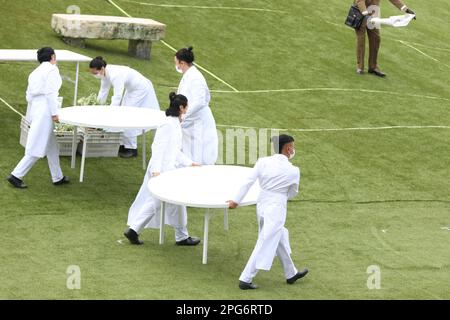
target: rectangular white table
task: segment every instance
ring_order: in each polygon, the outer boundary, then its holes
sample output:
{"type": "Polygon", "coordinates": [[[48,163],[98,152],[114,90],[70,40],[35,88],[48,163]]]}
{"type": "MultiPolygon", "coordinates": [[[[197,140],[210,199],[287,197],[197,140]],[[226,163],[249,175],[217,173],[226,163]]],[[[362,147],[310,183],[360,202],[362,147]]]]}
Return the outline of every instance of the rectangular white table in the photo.
{"type": "MultiPolygon", "coordinates": [[[[90,62],[92,58],[67,50],[55,50],[56,58],[58,62],[76,62],[75,90],[74,93],[73,105],[77,105],[78,84],[79,78],[79,66],[80,62],[90,62]]],[[[37,49],[0,49],[0,61],[17,62],[37,62],[37,49]]]]}

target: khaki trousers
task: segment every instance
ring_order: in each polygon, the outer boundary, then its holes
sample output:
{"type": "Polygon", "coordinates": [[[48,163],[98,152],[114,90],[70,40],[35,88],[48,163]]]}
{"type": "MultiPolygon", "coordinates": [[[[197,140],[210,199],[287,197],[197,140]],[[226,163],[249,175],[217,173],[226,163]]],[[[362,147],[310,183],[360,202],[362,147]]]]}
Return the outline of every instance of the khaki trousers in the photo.
{"type": "Polygon", "coordinates": [[[363,70],[364,70],[365,45],[365,37],[366,32],[369,40],[369,69],[373,70],[374,69],[378,69],[377,60],[378,53],[380,45],[380,29],[373,29],[371,30],[367,28],[367,20],[365,20],[359,29],[355,30],[356,31],[357,45],[357,68],[363,70]]]}

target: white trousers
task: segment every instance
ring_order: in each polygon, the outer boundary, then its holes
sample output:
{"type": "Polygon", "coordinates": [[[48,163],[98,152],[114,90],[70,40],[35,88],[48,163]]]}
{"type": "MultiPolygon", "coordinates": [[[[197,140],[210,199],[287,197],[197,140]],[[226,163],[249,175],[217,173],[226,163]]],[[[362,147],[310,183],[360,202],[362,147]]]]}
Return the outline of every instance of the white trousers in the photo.
{"type": "MultiPolygon", "coordinates": [[[[55,139],[50,139],[48,149],[46,155],[53,183],[59,181],[63,178],[63,174],[60,166],[59,157],[59,150],[58,145],[55,139]]],[[[38,157],[30,156],[25,154],[25,155],[10,174],[22,180],[25,175],[29,172],[34,165],[40,158],[38,157]]]]}
{"type": "MultiPolygon", "coordinates": [[[[144,227],[149,223],[156,213],[152,204],[148,203],[150,204],[144,206],[141,211],[139,215],[135,218],[133,222],[129,227],[137,233],[139,234],[144,227]]],[[[180,227],[174,227],[175,233],[175,237],[176,241],[183,241],[189,237],[187,226],[180,227]]]]}
{"type": "Polygon", "coordinates": [[[136,149],[138,148],[137,143],[137,136],[133,136],[125,135],[128,133],[125,131],[122,139],[122,143],[126,149],[136,149]]]}
{"type": "MultiPolygon", "coordinates": [[[[281,237],[277,247],[276,254],[279,258],[283,267],[285,278],[288,279],[296,275],[298,271],[295,266],[292,260],[289,252],[290,248],[288,230],[283,226],[283,233],[281,237]]],[[[256,267],[256,258],[261,250],[265,246],[265,241],[262,230],[264,222],[264,218],[259,217],[259,233],[257,242],[253,251],[239,279],[239,280],[244,282],[251,283],[253,278],[255,277],[258,271],[256,267]]]]}

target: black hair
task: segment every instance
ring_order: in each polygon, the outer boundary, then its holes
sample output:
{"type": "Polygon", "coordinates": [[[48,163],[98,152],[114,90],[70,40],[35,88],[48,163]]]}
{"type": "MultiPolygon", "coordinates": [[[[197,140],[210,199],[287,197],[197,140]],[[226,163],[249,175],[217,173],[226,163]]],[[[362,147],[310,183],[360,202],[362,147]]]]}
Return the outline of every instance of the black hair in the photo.
{"type": "Polygon", "coordinates": [[[183,95],[179,94],[177,94],[174,92],[169,93],[170,104],[169,108],[165,111],[166,116],[178,117],[180,114],[180,106],[182,106],[186,107],[188,103],[188,99],[183,95]]]}
{"type": "Polygon", "coordinates": [[[102,68],[107,66],[107,62],[101,56],[97,56],[90,62],[89,67],[90,68],[94,68],[98,70],[101,70],[102,68]]]}
{"type": "Polygon", "coordinates": [[[272,140],[274,150],[276,153],[281,154],[283,148],[287,143],[294,142],[294,138],[293,137],[288,135],[283,134],[278,136],[273,136],[271,140],[272,140]]]}
{"type": "Polygon", "coordinates": [[[51,61],[52,57],[55,53],[54,49],[50,47],[43,47],[37,51],[37,59],[39,62],[39,63],[51,61]]]}
{"type": "Polygon", "coordinates": [[[184,61],[189,64],[191,64],[194,62],[194,58],[193,47],[191,46],[187,48],[183,48],[177,51],[175,55],[178,60],[180,61],[184,61]]]}

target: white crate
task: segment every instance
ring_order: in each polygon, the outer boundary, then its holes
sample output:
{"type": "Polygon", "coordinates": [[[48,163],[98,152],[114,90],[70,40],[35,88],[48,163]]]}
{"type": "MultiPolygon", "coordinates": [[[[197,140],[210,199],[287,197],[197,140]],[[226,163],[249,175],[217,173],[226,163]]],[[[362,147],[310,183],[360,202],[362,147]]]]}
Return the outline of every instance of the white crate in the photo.
{"type": "Polygon", "coordinates": [[[105,132],[101,130],[93,129],[86,129],[82,128],[80,130],[82,142],[78,146],[78,153],[82,154],[83,143],[85,135],[88,134],[89,136],[87,141],[86,150],[86,157],[117,157],[119,149],[122,139],[122,133],[118,132],[105,132]]]}
{"type": "MultiPolygon", "coordinates": [[[[59,149],[59,156],[71,156],[72,149],[73,131],[66,131],[64,132],[55,132],[56,139],[58,143],[59,149]]],[[[20,137],[20,144],[25,148],[27,140],[30,123],[23,117],[22,117],[20,126],[21,130],[20,137]]],[[[81,135],[82,134],[78,133],[77,143],[81,140],[81,135]]]]}

